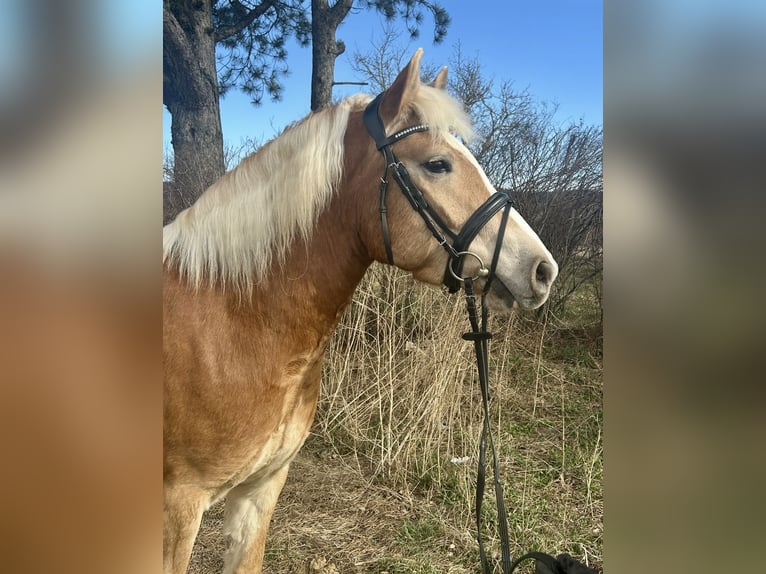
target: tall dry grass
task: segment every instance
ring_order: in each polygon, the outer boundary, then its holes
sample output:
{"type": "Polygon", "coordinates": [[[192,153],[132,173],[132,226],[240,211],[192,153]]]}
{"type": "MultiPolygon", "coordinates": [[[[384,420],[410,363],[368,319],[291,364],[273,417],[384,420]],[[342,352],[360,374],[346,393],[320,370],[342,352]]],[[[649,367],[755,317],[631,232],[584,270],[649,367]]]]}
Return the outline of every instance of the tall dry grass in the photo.
{"type": "MultiPolygon", "coordinates": [[[[473,346],[459,336],[469,328],[462,298],[416,284],[409,275],[374,265],[368,273],[339,326],[327,354],[322,393],[314,432],[344,455],[354,455],[360,467],[377,480],[436,498],[449,516],[446,527],[464,534],[472,550],[474,490],[478,444],[482,416],[473,346]]],[[[600,563],[602,522],[601,367],[599,349],[582,333],[600,331],[600,325],[574,325],[543,314],[543,320],[518,315],[493,319],[490,328],[496,333],[490,344],[493,430],[500,457],[515,553],[533,548],[554,552],[569,552],[592,563],[600,563]]],[[[496,513],[492,500],[486,502],[489,539],[497,543],[492,521],[496,513]]],[[[589,307],[588,294],[584,292],[582,306],[589,307]]]]}
{"type": "Polygon", "coordinates": [[[322,431],[338,448],[351,448],[373,463],[376,471],[396,480],[405,478],[409,471],[428,472],[439,467],[435,454],[459,456],[470,446],[461,443],[472,434],[466,425],[476,418],[480,404],[473,404],[465,390],[469,387],[475,370],[472,360],[472,348],[459,338],[467,326],[459,300],[447,297],[444,293],[415,285],[409,276],[379,267],[373,267],[358,290],[354,302],[342,320],[327,356],[323,393],[318,420],[322,431]]]}

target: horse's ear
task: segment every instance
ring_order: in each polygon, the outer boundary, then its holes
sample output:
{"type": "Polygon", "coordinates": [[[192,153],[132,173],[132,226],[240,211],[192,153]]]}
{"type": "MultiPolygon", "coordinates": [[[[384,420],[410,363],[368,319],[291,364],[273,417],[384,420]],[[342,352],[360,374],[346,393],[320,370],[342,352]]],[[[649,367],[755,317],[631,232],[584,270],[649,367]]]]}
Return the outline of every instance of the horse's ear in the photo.
{"type": "Polygon", "coordinates": [[[390,124],[405,110],[414,98],[420,86],[420,64],[423,54],[423,49],[419,48],[415,53],[409,63],[398,75],[395,81],[386,91],[381,102],[380,108],[380,112],[384,125],[390,124]]]}
{"type": "Polygon", "coordinates": [[[446,89],[447,83],[447,77],[448,69],[445,65],[438,73],[434,79],[429,85],[435,88],[443,90],[446,89]]]}

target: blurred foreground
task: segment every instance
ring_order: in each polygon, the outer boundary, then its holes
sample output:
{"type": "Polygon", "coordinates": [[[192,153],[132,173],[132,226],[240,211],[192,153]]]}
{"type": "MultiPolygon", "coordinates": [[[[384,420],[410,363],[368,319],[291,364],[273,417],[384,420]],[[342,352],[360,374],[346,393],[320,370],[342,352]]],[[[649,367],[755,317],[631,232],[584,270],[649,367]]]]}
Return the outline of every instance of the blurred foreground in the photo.
{"type": "MultiPolygon", "coordinates": [[[[657,3],[620,1],[606,3],[605,217],[606,525],[605,570],[623,574],[671,571],[734,572],[760,563],[766,472],[762,443],[766,428],[760,359],[764,330],[763,224],[766,115],[766,7],[754,2],[657,3]]],[[[0,156],[0,364],[4,365],[0,399],[3,509],[0,527],[4,572],[159,572],[161,557],[160,283],[161,153],[160,6],[150,20],[157,28],[149,42],[143,33],[132,58],[111,58],[104,44],[126,26],[93,8],[114,3],[37,1],[3,4],[2,20],[15,34],[3,34],[0,156]],[[75,33],[50,33],[66,21],[75,33]],[[17,17],[22,6],[40,13],[17,17]],[[41,42],[39,54],[23,42],[41,42]]]]}

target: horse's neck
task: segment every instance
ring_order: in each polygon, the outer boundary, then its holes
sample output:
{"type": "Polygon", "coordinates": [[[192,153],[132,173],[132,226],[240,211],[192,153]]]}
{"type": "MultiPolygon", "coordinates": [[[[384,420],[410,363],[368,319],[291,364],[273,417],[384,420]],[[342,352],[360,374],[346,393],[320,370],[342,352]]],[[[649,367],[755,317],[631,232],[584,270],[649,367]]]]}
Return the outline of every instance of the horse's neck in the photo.
{"type": "Polygon", "coordinates": [[[289,251],[284,265],[274,264],[272,274],[256,291],[256,306],[266,313],[292,317],[298,329],[302,327],[317,328],[327,337],[332,332],[344,308],[350,303],[353,293],[373,259],[363,239],[363,228],[369,223],[359,214],[365,212],[364,181],[374,181],[374,177],[353,166],[366,166],[362,160],[365,150],[347,145],[344,175],[329,205],[319,216],[315,229],[309,240],[297,239],[289,251]]]}
{"type": "Polygon", "coordinates": [[[333,201],[329,209],[320,216],[317,226],[309,242],[297,241],[290,250],[284,265],[277,269],[257,290],[256,297],[264,312],[278,312],[304,325],[307,319],[330,330],[334,327],[341,312],[350,301],[354,291],[371,262],[367,256],[352,223],[346,218],[340,216],[337,209],[342,201],[333,201]]]}

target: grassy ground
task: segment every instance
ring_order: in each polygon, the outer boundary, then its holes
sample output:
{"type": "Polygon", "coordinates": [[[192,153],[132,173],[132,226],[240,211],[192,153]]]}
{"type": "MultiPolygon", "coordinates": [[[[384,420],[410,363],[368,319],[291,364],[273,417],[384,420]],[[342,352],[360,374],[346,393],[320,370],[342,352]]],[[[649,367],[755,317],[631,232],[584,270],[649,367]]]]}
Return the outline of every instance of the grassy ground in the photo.
{"type": "MultiPolygon", "coordinates": [[[[272,523],[267,550],[265,573],[389,573],[479,573],[473,514],[477,443],[482,421],[472,346],[459,338],[467,324],[461,300],[417,286],[407,276],[373,268],[359,290],[328,351],[321,401],[312,434],[293,465],[272,523]]],[[[599,569],[602,562],[602,488],[601,327],[591,291],[578,292],[566,317],[531,318],[520,315],[494,320],[491,348],[492,426],[500,458],[513,555],[536,549],[554,554],[566,552],[599,569]]],[[[220,538],[221,504],[208,511],[194,551],[191,573],[220,572],[224,541],[220,538]]],[[[485,533],[492,555],[500,553],[495,528],[496,509],[489,486],[485,501],[485,533]]]]}

